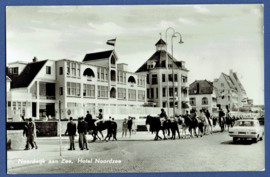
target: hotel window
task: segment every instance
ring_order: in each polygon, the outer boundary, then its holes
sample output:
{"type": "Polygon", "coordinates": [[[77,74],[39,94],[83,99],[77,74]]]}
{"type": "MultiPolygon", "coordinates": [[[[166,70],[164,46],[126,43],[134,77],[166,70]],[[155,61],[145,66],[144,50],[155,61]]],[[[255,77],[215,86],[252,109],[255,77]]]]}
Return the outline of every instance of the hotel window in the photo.
{"type": "Polygon", "coordinates": [[[147,74],[147,84],[149,84],[149,74],[147,74]]]}
{"type": "Polygon", "coordinates": [[[178,78],[177,74],[174,74],[174,81],[177,82],[178,78]]]}
{"type": "Polygon", "coordinates": [[[95,85],[85,84],[83,84],[83,96],[88,97],[95,97],[95,85]]]}
{"type": "Polygon", "coordinates": [[[132,89],[130,89],[128,90],[129,100],[136,100],[136,90],[132,89]]]}
{"type": "Polygon", "coordinates": [[[221,83],[221,87],[224,87],[224,83],[221,83]]]}
{"type": "Polygon", "coordinates": [[[50,66],[46,66],[46,74],[51,74],[51,67],[50,66]]]}
{"type": "Polygon", "coordinates": [[[156,88],[156,98],[158,98],[158,88],[156,88]]]}
{"type": "Polygon", "coordinates": [[[70,62],[67,62],[67,75],[70,75],[70,62]]]}
{"type": "Polygon", "coordinates": [[[172,74],[169,74],[168,77],[169,82],[172,82],[173,80],[172,74]]]}
{"type": "Polygon", "coordinates": [[[73,73],[70,75],[75,76],[76,76],[76,64],[75,63],[71,63],[72,68],[71,72],[73,73]]]}
{"type": "Polygon", "coordinates": [[[16,102],[13,102],[13,110],[16,110],[16,102]]]}
{"type": "Polygon", "coordinates": [[[101,79],[104,80],[104,68],[101,68],[101,79]]]}
{"type": "Polygon", "coordinates": [[[126,84],[126,73],[123,72],[123,83],[126,84]]]}
{"type": "Polygon", "coordinates": [[[152,76],[152,84],[157,84],[158,83],[157,79],[157,75],[155,74],[153,75],[152,76]]]}
{"type": "Polygon", "coordinates": [[[166,88],[163,88],[163,97],[166,97],[166,88]]]}
{"type": "Polygon", "coordinates": [[[19,110],[21,110],[21,102],[17,102],[18,111],[19,110]]]}
{"type": "Polygon", "coordinates": [[[202,97],[202,105],[207,105],[208,104],[208,100],[205,96],[203,99],[202,97]]]}
{"type": "Polygon", "coordinates": [[[142,82],[142,86],[145,87],[145,77],[143,75],[142,82]]]}
{"type": "Polygon", "coordinates": [[[59,95],[63,95],[63,87],[59,87],[59,95]]]}
{"type": "Polygon", "coordinates": [[[123,83],[123,72],[119,72],[120,82],[123,83]]]}
{"type": "Polygon", "coordinates": [[[138,93],[138,100],[143,101],[144,101],[145,95],[145,91],[139,90],[138,93]]]}
{"type": "Polygon", "coordinates": [[[126,97],[126,89],[124,88],[118,88],[118,99],[125,99],[126,97]]]}
{"type": "Polygon", "coordinates": [[[109,70],[105,69],[105,80],[108,80],[108,71],[109,70]]]}
{"type": "Polygon", "coordinates": [[[59,67],[59,75],[62,75],[63,73],[63,67],[59,67]]]}
{"type": "Polygon", "coordinates": [[[196,98],[190,98],[190,105],[192,106],[196,106],[196,98]]]}
{"type": "Polygon", "coordinates": [[[97,68],[97,78],[99,81],[100,77],[100,68],[97,68]]]}
{"type": "Polygon", "coordinates": [[[150,98],[150,89],[147,89],[147,98],[150,98]]]}
{"type": "Polygon", "coordinates": [[[187,81],[187,77],[186,76],[182,76],[182,83],[186,83],[187,81]]]}
{"type": "Polygon", "coordinates": [[[70,96],[80,96],[80,87],[81,87],[80,83],[75,83],[67,82],[67,95],[70,96]]]}
{"type": "Polygon", "coordinates": [[[151,98],[154,98],[154,88],[151,88],[151,98]]]}
{"type": "Polygon", "coordinates": [[[117,71],[117,82],[121,81],[119,79],[120,73],[121,72],[117,71]]]}
{"type": "Polygon", "coordinates": [[[166,82],[166,78],[165,74],[162,74],[162,82],[166,82]]]}
{"type": "Polygon", "coordinates": [[[230,101],[230,96],[228,96],[228,101],[230,101]]]}
{"type": "Polygon", "coordinates": [[[98,86],[98,97],[103,98],[108,98],[108,87],[106,86],[98,86]]]}
{"type": "Polygon", "coordinates": [[[163,108],[167,107],[166,106],[166,102],[163,102],[163,108]]]}
{"type": "Polygon", "coordinates": [[[80,77],[80,65],[78,64],[76,64],[77,68],[77,76],[80,77]]]}

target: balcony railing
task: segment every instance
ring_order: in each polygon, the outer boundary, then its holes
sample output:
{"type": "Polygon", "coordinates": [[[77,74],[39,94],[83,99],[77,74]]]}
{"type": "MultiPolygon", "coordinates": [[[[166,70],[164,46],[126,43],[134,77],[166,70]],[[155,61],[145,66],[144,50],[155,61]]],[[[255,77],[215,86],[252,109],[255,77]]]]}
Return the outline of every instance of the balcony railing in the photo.
{"type": "Polygon", "coordinates": [[[55,96],[44,95],[40,95],[39,98],[42,99],[54,100],[55,98],[55,96]]]}

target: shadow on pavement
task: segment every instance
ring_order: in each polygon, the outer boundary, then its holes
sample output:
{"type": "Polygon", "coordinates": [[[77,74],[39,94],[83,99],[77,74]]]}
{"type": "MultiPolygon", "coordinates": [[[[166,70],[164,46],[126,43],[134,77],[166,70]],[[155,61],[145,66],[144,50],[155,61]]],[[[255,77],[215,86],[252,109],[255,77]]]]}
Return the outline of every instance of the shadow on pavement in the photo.
{"type": "Polygon", "coordinates": [[[241,140],[234,142],[232,140],[228,140],[230,141],[221,142],[221,144],[226,145],[250,145],[254,143],[251,141],[249,141],[245,140],[247,141],[241,140]]]}

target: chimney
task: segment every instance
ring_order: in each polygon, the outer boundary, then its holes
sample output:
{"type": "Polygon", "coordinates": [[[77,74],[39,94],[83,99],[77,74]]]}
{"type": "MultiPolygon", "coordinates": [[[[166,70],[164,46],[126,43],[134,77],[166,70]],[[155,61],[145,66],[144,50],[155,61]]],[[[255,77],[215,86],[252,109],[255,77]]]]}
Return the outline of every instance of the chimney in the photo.
{"type": "Polygon", "coordinates": [[[35,56],[33,59],[33,62],[37,62],[38,60],[35,56]]]}
{"type": "Polygon", "coordinates": [[[231,68],[230,70],[230,74],[233,74],[233,70],[231,68]]]}
{"type": "Polygon", "coordinates": [[[214,79],[214,82],[218,82],[218,79],[214,79]]]}
{"type": "Polygon", "coordinates": [[[127,71],[128,69],[128,64],[124,63],[119,63],[118,65],[117,63],[117,68],[118,70],[127,71]]]}

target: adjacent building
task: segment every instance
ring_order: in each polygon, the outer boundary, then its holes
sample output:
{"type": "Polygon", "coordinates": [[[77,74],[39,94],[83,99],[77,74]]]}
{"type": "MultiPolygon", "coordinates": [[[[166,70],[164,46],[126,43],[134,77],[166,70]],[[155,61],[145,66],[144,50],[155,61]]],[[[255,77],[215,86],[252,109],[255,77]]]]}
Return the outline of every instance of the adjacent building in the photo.
{"type": "Polygon", "coordinates": [[[239,110],[240,107],[242,107],[247,104],[247,94],[245,90],[238,77],[237,76],[236,72],[233,72],[233,70],[230,70],[230,74],[228,75],[224,73],[221,73],[220,77],[218,79],[214,79],[213,85],[217,88],[220,96],[216,99],[218,99],[218,104],[220,104],[222,108],[226,108],[226,104],[232,110],[236,111],[239,110]]]}
{"type": "MultiPolygon", "coordinates": [[[[13,121],[20,120],[20,116],[31,117],[38,119],[45,117],[58,118],[68,118],[71,114],[69,108],[94,108],[96,110],[105,106],[141,106],[147,101],[146,96],[146,75],[143,73],[132,73],[127,70],[128,65],[124,63],[118,63],[118,56],[114,50],[86,54],[82,61],[75,61],[67,59],[57,60],[45,60],[39,61],[35,57],[31,63],[17,62],[9,63],[7,69],[7,75],[12,81],[10,86],[10,90],[7,94],[7,118],[13,118],[13,121]]],[[[85,115],[85,109],[82,109],[75,115],[80,116],[85,115]]]]}
{"type": "Polygon", "coordinates": [[[193,110],[200,110],[202,109],[207,110],[212,114],[217,114],[218,108],[217,109],[217,105],[218,89],[213,86],[213,82],[211,82],[207,80],[195,80],[194,82],[190,84],[189,89],[189,102],[193,110]]]}
{"type": "Polygon", "coordinates": [[[151,103],[155,106],[164,108],[170,106],[168,107],[173,107],[173,83],[175,90],[175,107],[178,113],[182,114],[187,110],[189,110],[188,101],[189,101],[188,92],[188,86],[189,88],[188,79],[188,74],[189,70],[185,66],[185,61],[179,61],[174,58],[170,53],[166,53],[165,49],[167,44],[161,39],[155,44],[156,48],[156,52],[136,71],[136,73],[146,75],[147,77],[146,85],[147,89],[147,101],[151,103]],[[168,89],[167,85],[169,81],[169,96],[167,90],[168,89]],[[166,55],[168,59],[168,70],[167,68],[166,55]],[[169,98],[169,103],[168,100],[168,96],[169,98]]]}

